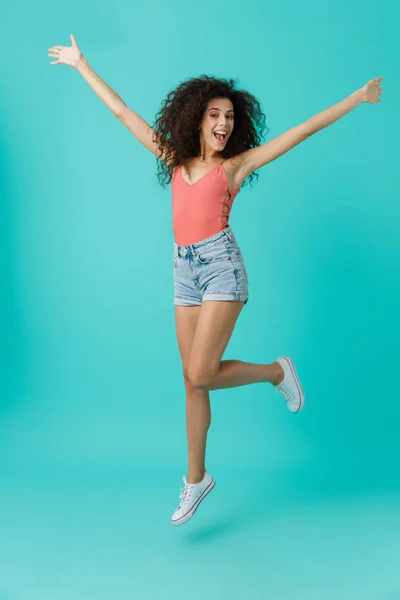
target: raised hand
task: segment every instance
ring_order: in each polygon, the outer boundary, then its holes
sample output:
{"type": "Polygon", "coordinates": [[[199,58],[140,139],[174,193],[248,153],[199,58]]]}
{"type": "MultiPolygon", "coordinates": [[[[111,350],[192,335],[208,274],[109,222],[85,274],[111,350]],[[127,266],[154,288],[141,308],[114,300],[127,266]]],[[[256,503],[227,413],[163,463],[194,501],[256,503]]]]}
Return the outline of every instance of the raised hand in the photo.
{"type": "Polygon", "coordinates": [[[380,94],[384,90],[380,88],[380,84],[383,78],[381,76],[380,78],[376,78],[369,81],[367,83],[362,89],[363,91],[363,102],[372,103],[380,103],[380,94]]]}
{"type": "Polygon", "coordinates": [[[61,46],[54,46],[48,49],[48,56],[57,58],[57,60],[50,63],[50,65],[65,64],[74,68],[76,68],[82,56],[82,54],[74,36],[71,33],[70,37],[72,45],[71,47],[61,46]]]}

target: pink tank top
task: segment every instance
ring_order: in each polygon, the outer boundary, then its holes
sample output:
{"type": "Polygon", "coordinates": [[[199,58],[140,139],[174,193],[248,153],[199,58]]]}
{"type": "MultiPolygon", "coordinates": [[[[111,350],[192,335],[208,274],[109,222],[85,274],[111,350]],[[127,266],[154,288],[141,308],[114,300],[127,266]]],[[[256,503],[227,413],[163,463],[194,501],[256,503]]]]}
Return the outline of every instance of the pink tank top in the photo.
{"type": "Polygon", "coordinates": [[[183,177],[180,165],[174,169],[172,177],[172,207],[173,227],[175,242],[179,245],[184,246],[192,244],[214,235],[229,225],[229,218],[233,202],[240,189],[231,190],[228,185],[227,174],[220,163],[194,183],[190,185],[183,177]]]}

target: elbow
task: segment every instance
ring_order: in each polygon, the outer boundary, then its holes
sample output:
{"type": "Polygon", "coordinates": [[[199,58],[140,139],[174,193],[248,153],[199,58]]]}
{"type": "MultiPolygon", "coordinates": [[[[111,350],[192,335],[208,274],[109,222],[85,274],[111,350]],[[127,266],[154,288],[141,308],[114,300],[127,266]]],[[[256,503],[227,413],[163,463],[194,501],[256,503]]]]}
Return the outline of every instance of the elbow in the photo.
{"type": "Polygon", "coordinates": [[[128,107],[124,104],[119,106],[113,111],[115,116],[121,121],[123,120],[125,112],[125,109],[128,107]]]}

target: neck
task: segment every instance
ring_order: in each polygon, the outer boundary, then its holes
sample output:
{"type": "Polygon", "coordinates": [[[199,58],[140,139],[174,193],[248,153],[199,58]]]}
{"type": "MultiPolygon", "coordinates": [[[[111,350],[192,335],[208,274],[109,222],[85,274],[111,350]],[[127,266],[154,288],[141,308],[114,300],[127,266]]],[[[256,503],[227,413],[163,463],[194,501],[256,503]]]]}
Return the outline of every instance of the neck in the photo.
{"type": "Polygon", "coordinates": [[[221,153],[206,145],[202,139],[200,142],[200,154],[196,159],[203,163],[208,164],[216,162],[216,159],[221,158],[221,153]]]}
{"type": "Polygon", "coordinates": [[[198,161],[205,164],[212,164],[216,162],[220,159],[222,158],[220,153],[212,151],[210,153],[206,154],[200,154],[197,158],[198,161]]]}

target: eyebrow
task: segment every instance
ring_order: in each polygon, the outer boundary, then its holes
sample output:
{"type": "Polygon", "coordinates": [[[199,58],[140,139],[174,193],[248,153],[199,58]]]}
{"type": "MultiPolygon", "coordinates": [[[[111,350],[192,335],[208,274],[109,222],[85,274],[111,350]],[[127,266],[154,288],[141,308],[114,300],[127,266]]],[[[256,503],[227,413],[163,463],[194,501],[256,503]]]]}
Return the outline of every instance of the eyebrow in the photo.
{"type": "MultiPolygon", "coordinates": [[[[217,108],[211,108],[208,110],[216,110],[221,111],[221,109],[217,108]]],[[[234,112],[233,109],[228,109],[230,110],[226,111],[227,112],[234,112]]]]}

